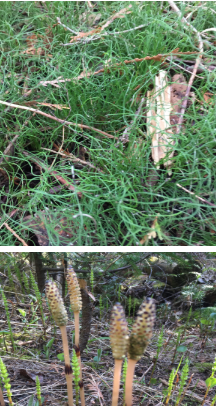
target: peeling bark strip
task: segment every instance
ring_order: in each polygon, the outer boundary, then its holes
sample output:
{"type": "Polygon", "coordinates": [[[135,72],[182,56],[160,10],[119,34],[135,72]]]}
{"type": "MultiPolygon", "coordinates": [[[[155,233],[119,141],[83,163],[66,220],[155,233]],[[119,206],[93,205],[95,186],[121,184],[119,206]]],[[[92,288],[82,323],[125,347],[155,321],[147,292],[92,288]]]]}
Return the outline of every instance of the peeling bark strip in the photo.
{"type": "MultiPolygon", "coordinates": [[[[155,77],[155,88],[152,90],[147,92],[147,135],[152,138],[152,157],[157,169],[159,169],[161,159],[163,164],[168,170],[168,174],[172,175],[171,167],[172,161],[171,159],[174,154],[174,149],[173,147],[175,143],[173,135],[178,133],[179,125],[181,117],[182,105],[184,104],[187,93],[188,87],[186,80],[182,74],[177,74],[172,77],[172,84],[168,85],[167,72],[160,70],[159,75],[155,77]]],[[[193,96],[192,92],[187,96],[193,96]]]]}
{"type": "Polygon", "coordinates": [[[158,169],[160,165],[159,161],[167,156],[168,156],[167,160],[163,163],[167,168],[170,173],[169,169],[171,165],[171,159],[174,153],[172,146],[174,145],[174,141],[172,137],[173,133],[170,127],[170,117],[172,108],[171,103],[171,90],[168,84],[167,73],[164,71],[160,70],[159,75],[155,77],[155,89],[147,92],[147,99],[148,97],[147,105],[148,109],[147,116],[147,135],[152,136],[152,157],[158,169]]]}

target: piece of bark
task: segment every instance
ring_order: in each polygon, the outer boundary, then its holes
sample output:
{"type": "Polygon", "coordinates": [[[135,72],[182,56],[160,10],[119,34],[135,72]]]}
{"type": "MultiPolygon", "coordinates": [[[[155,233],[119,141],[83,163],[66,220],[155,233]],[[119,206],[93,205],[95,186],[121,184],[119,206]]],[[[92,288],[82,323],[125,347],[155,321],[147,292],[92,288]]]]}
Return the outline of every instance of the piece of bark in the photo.
{"type": "Polygon", "coordinates": [[[152,138],[152,158],[158,170],[159,168],[161,159],[167,158],[163,163],[165,167],[167,167],[169,173],[171,174],[170,167],[172,162],[171,159],[174,153],[172,146],[174,143],[172,130],[170,127],[170,117],[172,109],[171,100],[171,90],[168,84],[167,72],[160,70],[158,75],[155,78],[155,88],[152,90],[147,92],[147,105],[148,109],[147,118],[147,135],[150,135],[152,138]]]}
{"type": "MultiPolygon", "coordinates": [[[[187,83],[183,75],[181,74],[175,74],[172,78],[172,82],[174,82],[171,86],[171,98],[172,112],[170,116],[170,124],[173,125],[178,124],[179,117],[181,109],[181,106],[186,93],[187,87],[187,83]]],[[[172,128],[172,129],[175,134],[176,130],[176,127],[172,128]]]]}

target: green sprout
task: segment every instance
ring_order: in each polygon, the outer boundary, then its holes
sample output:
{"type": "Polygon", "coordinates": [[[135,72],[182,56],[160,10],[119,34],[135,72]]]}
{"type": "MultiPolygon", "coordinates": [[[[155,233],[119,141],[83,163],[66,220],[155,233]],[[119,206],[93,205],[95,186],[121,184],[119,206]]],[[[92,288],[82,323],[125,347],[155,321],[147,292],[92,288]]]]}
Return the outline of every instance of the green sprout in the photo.
{"type": "Polygon", "coordinates": [[[7,392],[7,396],[9,401],[9,405],[12,406],[13,406],[12,397],[11,399],[12,394],[10,390],[11,386],[9,382],[10,382],[10,378],[8,377],[8,373],[5,365],[2,359],[0,357],[0,370],[1,374],[4,384],[4,386],[7,392]]]}
{"type": "Polygon", "coordinates": [[[150,378],[149,382],[151,382],[152,377],[154,373],[156,365],[159,355],[161,348],[163,345],[163,326],[162,329],[159,335],[158,339],[157,350],[156,357],[154,359],[154,364],[150,378]]]}
{"type": "Polygon", "coordinates": [[[177,374],[181,364],[182,360],[182,357],[178,365],[177,370],[173,369],[171,372],[168,383],[168,387],[166,401],[164,404],[167,405],[169,402],[172,391],[173,385],[174,380],[177,374]]]}
{"type": "Polygon", "coordinates": [[[180,384],[179,391],[176,402],[175,406],[177,406],[181,403],[182,399],[180,399],[183,392],[184,387],[188,378],[189,368],[189,359],[187,358],[185,362],[185,364],[183,368],[182,367],[182,371],[180,379],[180,384]]]}
{"type": "Polygon", "coordinates": [[[39,406],[43,406],[42,405],[41,390],[39,377],[37,375],[36,378],[36,388],[37,396],[39,404],[39,406]]]}
{"type": "Polygon", "coordinates": [[[79,395],[80,387],[79,389],[80,373],[80,367],[79,363],[75,350],[73,349],[72,361],[72,365],[74,381],[76,394],[76,405],[78,405],[79,401],[79,395]]]}
{"type": "Polygon", "coordinates": [[[2,289],[1,290],[2,296],[4,304],[6,316],[7,318],[8,326],[10,333],[11,342],[13,347],[14,352],[15,350],[15,345],[13,337],[12,327],[11,326],[10,317],[7,301],[6,297],[2,289]]]}
{"type": "MultiPolygon", "coordinates": [[[[206,392],[204,397],[202,405],[204,405],[205,401],[209,391],[212,387],[216,386],[216,377],[215,379],[214,375],[216,371],[216,356],[215,359],[212,369],[212,373],[210,377],[206,379],[206,382],[205,380],[207,387],[206,392]]],[[[212,404],[214,405],[216,399],[216,398],[212,400],[214,400],[214,403],[211,404],[211,406],[212,406],[212,404]]]]}

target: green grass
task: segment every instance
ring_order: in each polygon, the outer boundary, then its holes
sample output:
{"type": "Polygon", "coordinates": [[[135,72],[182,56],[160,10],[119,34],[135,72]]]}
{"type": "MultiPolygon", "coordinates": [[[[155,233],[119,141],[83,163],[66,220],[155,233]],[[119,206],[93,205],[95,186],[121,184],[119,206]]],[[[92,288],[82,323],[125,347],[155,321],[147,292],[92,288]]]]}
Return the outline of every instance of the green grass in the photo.
{"type": "MultiPolygon", "coordinates": [[[[65,126],[63,149],[79,158],[79,147],[86,147],[86,160],[99,170],[75,163],[76,192],[63,188],[53,195],[49,191],[60,184],[46,169],[40,172],[37,166],[22,153],[24,149],[49,167],[54,161],[52,169],[73,184],[70,167],[72,162],[42,148],[53,150],[53,143],[62,144],[62,124],[30,111],[13,108],[0,104],[0,152],[4,150],[15,135],[19,134],[10,162],[0,165],[5,171],[0,180],[2,185],[0,210],[1,224],[8,219],[7,214],[17,207],[18,211],[8,222],[9,226],[29,244],[35,245],[32,235],[37,232],[22,219],[27,215],[40,215],[46,210],[45,226],[49,237],[48,245],[136,245],[148,233],[157,214],[159,231],[162,239],[156,238],[148,241],[148,245],[216,245],[216,214],[215,209],[179,188],[177,183],[212,203],[215,203],[215,181],[216,177],[215,154],[215,134],[216,130],[215,95],[211,99],[212,103],[207,105],[203,97],[205,92],[215,93],[215,74],[206,70],[195,78],[192,89],[196,97],[195,102],[186,110],[184,128],[176,139],[171,179],[163,165],[157,172],[157,182],[155,186],[149,184],[149,179],[156,170],[151,157],[151,140],[141,135],[140,130],[146,135],[145,112],[138,117],[130,134],[130,140],[127,145],[117,144],[116,140],[107,138],[92,130],[82,129],[71,125],[65,126]],[[62,240],[54,228],[59,225],[60,217],[64,217],[71,236],[62,240]],[[82,198],[78,198],[77,191],[82,192],[82,198]]],[[[54,110],[37,104],[29,106],[68,121],[93,127],[119,137],[134,118],[139,105],[136,101],[139,91],[146,95],[160,69],[165,69],[170,77],[175,73],[183,73],[188,82],[190,74],[179,69],[171,62],[165,67],[159,62],[149,60],[132,64],[122,65],[121,69],[114,69],[77,81],[72,79],[84,71],[99,70],[109,58],[115,64],[127,59],[142,58],[172,51],[178,47],[181,52],[198,51],[195,35],[186,29],[179,18],[170,8],[167,2],[132,2],[131,13],[114,20],[105,30],[111,34],[146,24],[143,28],[121,34],[102,36],[98,40],[83,44],[79,43],[68,46],[61,45],[69,42],[73,34],[56,23],[59,16],[62,23],[76,32],[87,32],[94,28],[83,19],[93,13],[86,2],[25,2],[1,2],[0,57],[1,101],[24,105],[28,102],[62,104],[70,109],[54,110]],[[38,39],[34,47],[43,49],[43,55],[33,55],[24,53],[29,46],[26,40],[29,35],[37,35],[38,39]],[[45,87],[39,82],[55,80],[59,77],[72,80],[59,83],[59,88],[49,84],[45,87]],[[43,41],[48,38],[49,46],[43,41]],[[24,95],[31,89],[31,94],[24,95]]],[[[192,24],[200,32],[216,25],[215,2],[205,2],[206,9],[199,7],[197,2],[177,2],[184,16],[194,9],[192,24]]],[[[128,6],[129,2],[99,2],[96,11],[102,15],[100,22],[107,20],[116,12],[128,6]]],[[[3,226],[0,230],[0,245],[23,245],[3,226]]],[[[205,48],[204,57],[215,59],[215,48],[211,37],[214,31],[205,33],[213,44],[205,48]]],[[[181,58],[195,61],[196,55],[185,55],[181,58]]]]}

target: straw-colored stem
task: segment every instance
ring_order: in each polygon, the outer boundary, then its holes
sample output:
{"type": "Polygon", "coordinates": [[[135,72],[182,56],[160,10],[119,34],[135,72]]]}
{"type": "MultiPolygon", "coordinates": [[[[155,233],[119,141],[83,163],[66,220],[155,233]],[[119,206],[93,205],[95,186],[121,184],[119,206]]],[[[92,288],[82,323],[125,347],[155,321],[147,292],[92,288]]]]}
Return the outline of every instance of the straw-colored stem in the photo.
{"type": "Polygon", "coordinates": [[[125,387],[125,405],[128,406],[132,406],[132,395],[133,381],[134,373],[136,362],[136,360],[130,359],[128,359],[128,363],[126,376],[125,387]]]}
{"type": "Polygon", "coordinates": [[[122,359],[115,359],[114,370],[113,385],[112,402],[112,406],[117,406],[118,403],[119,393],[120,379],[121,375],[122,359]]]}
{"type": "Polygon", "coordinates": [[[66,326],[60,326],[60,328],[62,336],[63,349],[65,361],[65,375],[67,384],[68,402],[69,406],[73,406],[73,389],[72,378],[73,380],[72,370],[70,362],[69,350],[68,343],[67,335],[66,326]]]}
{"type": "Polygon", "coordinates": [[[74,312],[75,328],[75,344],[78,348],[79,344],[79,312],[74,312]]]}
{"type": "Polygon", "coordinates": [[[82,372],[81,361],[79,345],[79,312],[74,312],[75,328],[75,344],[78,350],[77,352],[76,352],[80,368],[80,395],[81,405],[84,406],[85,406],[85,398],[83,382],[82,377],[82,372]]]}
{"type": "Polygon", "coordinates": [[[3,396],[2,390],[0,387],[0,406],[5,406],[5,404],[3,396]]]}

